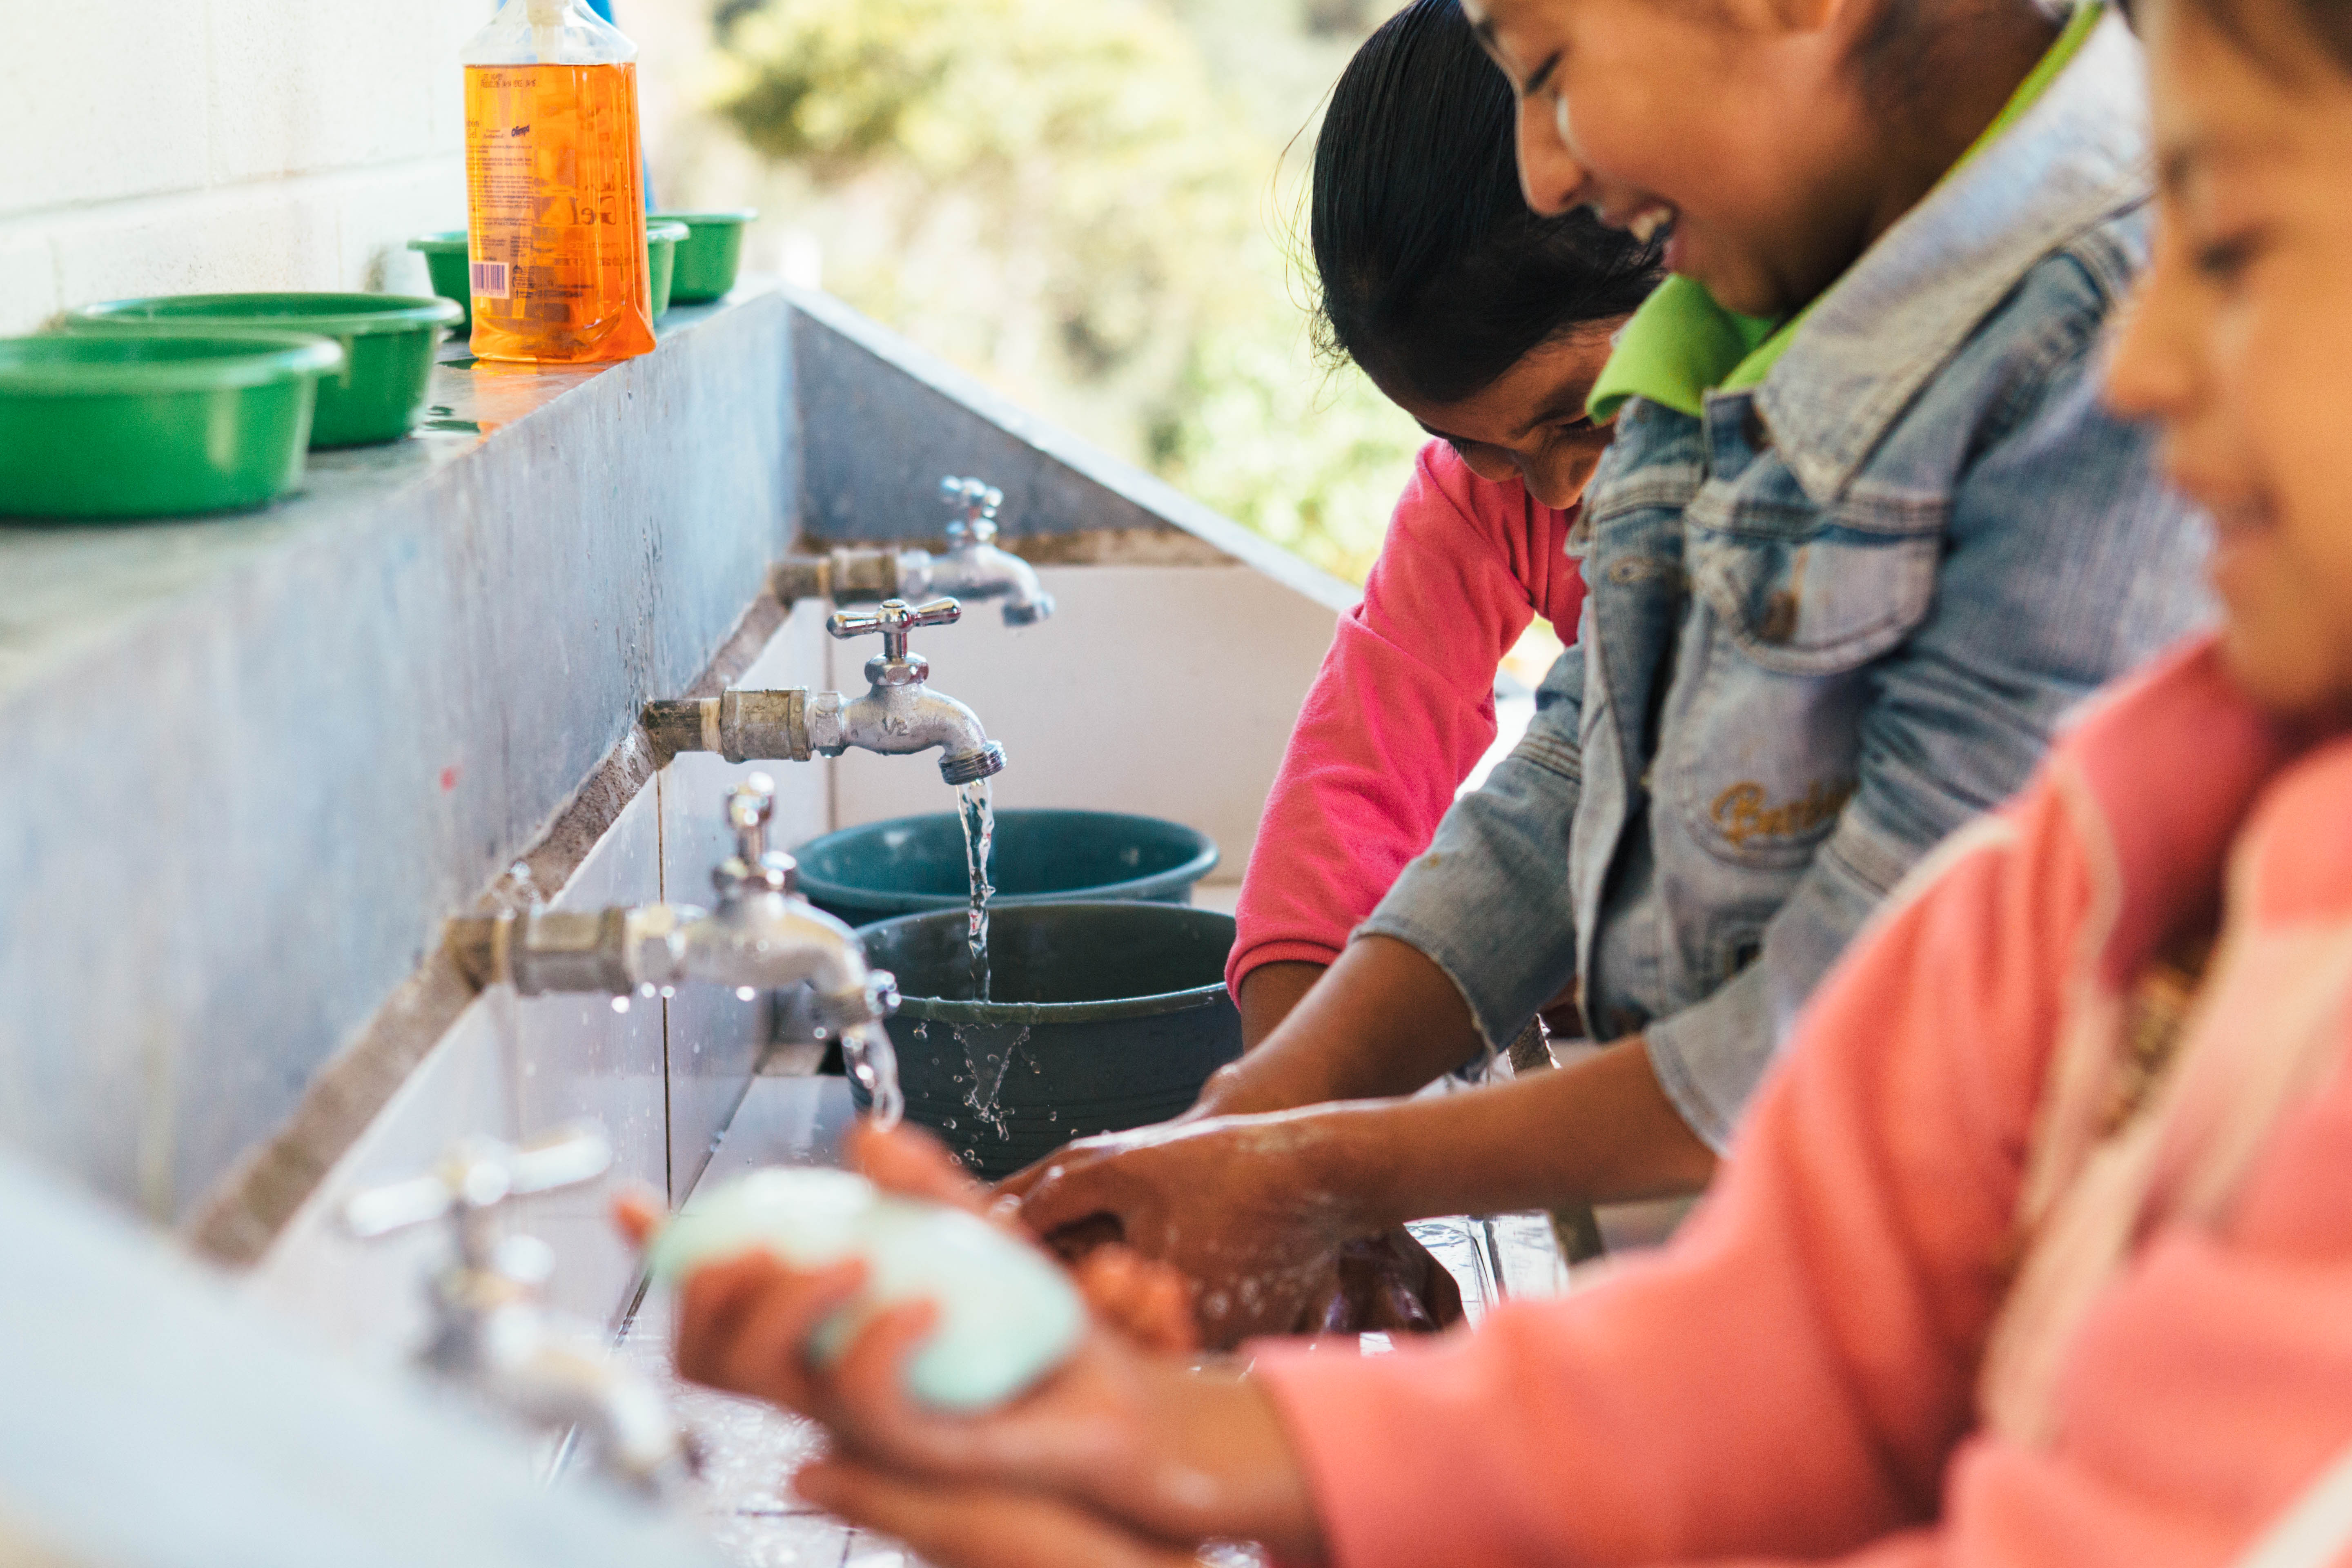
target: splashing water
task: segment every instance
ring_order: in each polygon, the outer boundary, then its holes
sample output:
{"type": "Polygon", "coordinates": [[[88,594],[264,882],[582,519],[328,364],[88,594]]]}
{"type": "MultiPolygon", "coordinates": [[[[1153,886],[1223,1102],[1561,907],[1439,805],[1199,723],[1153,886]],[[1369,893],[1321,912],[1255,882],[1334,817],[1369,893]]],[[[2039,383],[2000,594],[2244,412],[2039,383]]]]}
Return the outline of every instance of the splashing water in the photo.
{"type": "Polygon", "coordinates": [[[958,787],[959,805],[966,851],[970,892],[967,940],[973,999],[990,1000],[990,973],[988,958],[989,901],[994,890],[989,879],[988,869],[992,848],[993,818],[990,782],[984,778],[958,787]]]}
{"type": "Polygon", "coordinates": [[[999,1142],[1011,1139],[1010,1114],[1002,1105],[1002,1092],[1009,1069],[1029,1038],[1030,1028],[1024,1025],[1009,1041],[1003,1040],[999,1029],[977,1026],[971,1035],[960,1025],[953,1029],[953,1037],[961,1050],[971,1077],[968,1081],[959,1075],[956,1081],[966,1084],[962,1101],[979,1121],[992,1130],[999,1142]],[[988,1047],[999,1045],[1002,1054],[988,1047]]]}
{"type": "Polygon", "coordinates": [[[845,1066],[851,1076],[866,1089],[869,1097],[868,1116],[876,1126],[887,1130],[898,1124],[904,1112],[904,1098],[900,1089],[895,1051],[884,1025],[877,1021],[856,1025],[842,1036],[845,1066]]]}

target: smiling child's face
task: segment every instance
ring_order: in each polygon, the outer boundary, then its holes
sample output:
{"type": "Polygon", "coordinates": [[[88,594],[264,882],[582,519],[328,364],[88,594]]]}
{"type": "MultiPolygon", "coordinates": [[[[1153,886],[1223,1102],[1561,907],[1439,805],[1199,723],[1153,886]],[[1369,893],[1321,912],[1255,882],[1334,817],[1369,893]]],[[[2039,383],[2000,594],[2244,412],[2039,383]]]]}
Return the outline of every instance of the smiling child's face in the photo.
{"type": "Polygon", "coordinates": [[[2150,64],[2159,195],[2155,259],[2132,306],[2109,373],[2109,397],[2121,413],[2160,421],[2168,476],[2212,513],[2217,531],[2211,575],[2224,606],[2223,652],[2233,675],[2255,699],[2275,711],[2335,723],[2352,716],[2352,80],[2296,28],[2284,0],[2235,0],[2253,47],[2224,32],[2190,0],[2155,0],[2140,11],[2150,64]]]}
{"type": "Polygon", "coordinates": [[[1750,0],[1700,5],[1650,0],[1465,0],[1465,9],[1519,96],[1519,163],[1530,206],[1542,213],[1591,205],[1601,221],[1643,237],[1670,225],[1667,268],[1702,282],[1725,308],[1758,317],[1783,316],[1815,297],[1861,252],[1880,219],[1880,193],[1853,152],[1874,137],[1861,96],[1851,84],[1843,48],[1821,28],[1786,26],[1781,10],[1750,0]]]}

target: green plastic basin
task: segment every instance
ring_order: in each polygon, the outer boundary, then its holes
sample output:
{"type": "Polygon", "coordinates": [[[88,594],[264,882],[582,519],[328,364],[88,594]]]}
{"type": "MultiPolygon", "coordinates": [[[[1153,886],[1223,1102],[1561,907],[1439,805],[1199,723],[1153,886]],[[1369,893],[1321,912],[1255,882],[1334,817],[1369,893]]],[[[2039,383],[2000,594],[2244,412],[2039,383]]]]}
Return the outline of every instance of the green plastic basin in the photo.
{"type": "Polygon", "coordinates": [[[341,374],[320,382],[310,444],[314,449],[383,443],[401,438],[412,428],[426,404],[431,369],[441,336],[462,314],[452,302],[445,299],[347,292],[263,292],[180,296],[116,301],[83,307],[68,313],[69,329],[208,333],[251,330],[311,333],[337,340],[345,353],[341,374]]]}
{"type": "Polygon", "coordinates": [[[343,353],[332,341],[288,333],[245,333],[228,337],[68,334],[0,340],[0,515],[49,519],[121,519],[195,514],[258,507],[294,488],[301,479],[319,380],[341,366],[343,353]]]}
{"type": "Polygon", "coordinates": [[[667,310],[672,301],[676,260],[679,247],[689,240],[692,232],[687,225],[673,220],[654,218],[647,222],[648,269],[653,315],[657,319],[667,310]]]}
{"type": "Polygon", "coordinates": [[[470,268],[467,230],[458,229],[421,236],[407,241],[407,248],[424,256],[435,294],[457,303],[461,312],[454,327],[461,331],[470,328],[470,268]]]}
{"type": "Polygon", "coordinates": [[[703,302],[719,298],[734,286],[740,262],[744,226],[758,216],[754,208],[731,211],[656,213],[652,220],[682,223],[690,230],[690,237],[677,247],[671,300],[677,303],[703,302]]]}
{"type": "MultiPolygon", "coordinates": [[[[997,813],[990,868],[994,909],[1071,900],[1187,902],[1192,887],[1218,863],[1219,849],[1206,835],[1181,824],[1139,815],[1063,809],[1010,809],[997,813]]],[[[954,812],[887,820],[827,834],[795,849],[802,893],[854,926],[898,915],[968,907],[969,885],[961,821],[954,812]]]]}

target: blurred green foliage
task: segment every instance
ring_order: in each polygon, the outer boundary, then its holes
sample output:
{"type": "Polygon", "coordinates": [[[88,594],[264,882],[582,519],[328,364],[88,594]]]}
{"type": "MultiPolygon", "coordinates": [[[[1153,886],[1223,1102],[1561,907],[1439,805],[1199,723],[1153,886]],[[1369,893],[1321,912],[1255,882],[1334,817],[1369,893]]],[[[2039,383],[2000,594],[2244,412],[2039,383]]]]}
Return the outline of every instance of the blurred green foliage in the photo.
{"type": "Polygon", "coordinates": [[[717,16],[726,70],[719,109],[752,149],[799,178],[825,250],[825,285],[847,300],[1327,568],[1360,581],[1422,437],[1355,369],[1318,363],[1307,331],[1310,289],[1292,236],[1309,134],[1285,162],[1285,132],[1307,121],[1349,47],[1393,5],[1372,0],[729,0],[717,16]]]}

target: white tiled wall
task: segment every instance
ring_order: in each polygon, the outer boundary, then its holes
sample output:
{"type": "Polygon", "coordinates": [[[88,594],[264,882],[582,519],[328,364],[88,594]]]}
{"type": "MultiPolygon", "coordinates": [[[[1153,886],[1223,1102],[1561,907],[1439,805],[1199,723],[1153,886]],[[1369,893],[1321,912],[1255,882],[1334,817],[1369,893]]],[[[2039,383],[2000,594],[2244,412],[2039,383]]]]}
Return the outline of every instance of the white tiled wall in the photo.
{"type": "Polygon", "coordinates": [[[488,16],[491,0],[116,0],[101,5],[57,5],[53,0],[0,0],[0,143],[11,150],[0,172],[0,332],[29,331],[65,307],[125,295],[206,289],[368,288],[428,292],[421,259],[404,248],[414,234],[464,225],[461,45],[488,16]]]}

